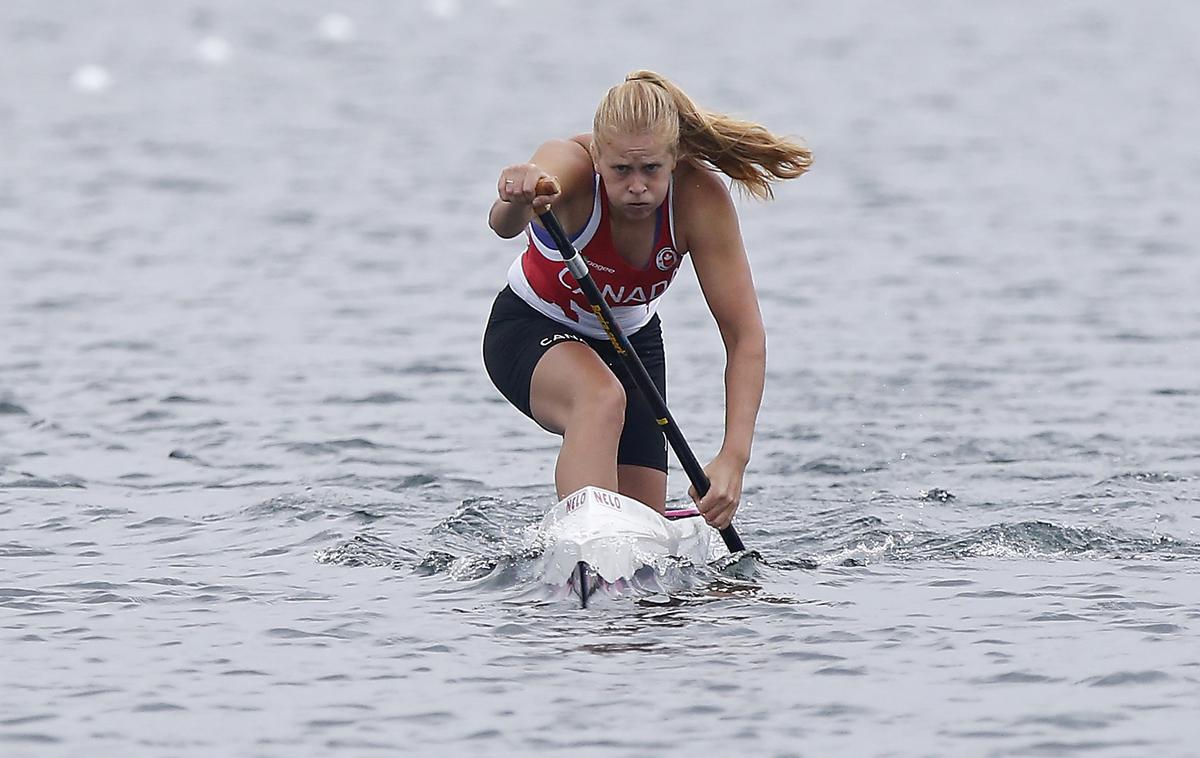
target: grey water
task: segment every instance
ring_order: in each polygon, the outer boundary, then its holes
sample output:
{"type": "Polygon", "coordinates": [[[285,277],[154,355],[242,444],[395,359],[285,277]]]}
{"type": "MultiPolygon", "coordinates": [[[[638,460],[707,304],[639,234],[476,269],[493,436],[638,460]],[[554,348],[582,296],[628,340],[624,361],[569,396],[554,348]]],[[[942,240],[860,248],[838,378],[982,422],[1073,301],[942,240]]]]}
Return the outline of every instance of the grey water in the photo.
{"type": "MultiPolygon", "coordinates": [[[[1200,10],[1187,2],[640,2],[203,0],[191,2],[0,2],[0,755],[262,756],[521,755],[1182,756],[1200,755],[1200,250],[1200,10]],[[730,566],[681,568],[664,593],[607,596],[585,611],[537,586],[530,531],[551,504],[555,441],[505,404],[481,370],[481,326],[517,247],[492,236],[484,222],[501,166],[526,159],[541,140],[587,131],[599,95],[635,67],[666,72],[706,106],[752,118],[812,144],[815,168],[767,204],[737,199],[769,335],[768,384],[737,528],[754,554],[730,566]]],[[[716,452],[722,430],[722,345],[693,277],[685,270],[662,304],[673,411],[702,461],[716,452]]],[[[685,500],[686,480],[672,469],[671,500],[685,500]]]]}

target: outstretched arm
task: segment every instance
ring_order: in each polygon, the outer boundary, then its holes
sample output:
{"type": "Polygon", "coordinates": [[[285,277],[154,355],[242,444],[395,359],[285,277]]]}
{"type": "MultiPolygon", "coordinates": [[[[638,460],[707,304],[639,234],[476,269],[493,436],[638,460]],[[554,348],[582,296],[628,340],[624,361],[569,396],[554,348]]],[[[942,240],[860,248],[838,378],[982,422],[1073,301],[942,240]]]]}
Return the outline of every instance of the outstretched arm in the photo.
{"type": "MultiPolygon", "coordinates": [[[[493,204],[489,214],[489,226],[502,238],[512,238],[521,233],[537,213],[552,203],[570,205],[571,200],[578,197],[585,189],[590,196],[591,187],[592,163],[586,149],[577,140],[553,140],[540,146],[528,163],[507,166],[501,171],[497,186],[498,198],[493,204]],[[561,189],[559,195],[539,195],[536,190],[538,180],[547,177],[557,177],[561,189]]],[[[560,215],[574,215],[569,212],[560,215]]]]}

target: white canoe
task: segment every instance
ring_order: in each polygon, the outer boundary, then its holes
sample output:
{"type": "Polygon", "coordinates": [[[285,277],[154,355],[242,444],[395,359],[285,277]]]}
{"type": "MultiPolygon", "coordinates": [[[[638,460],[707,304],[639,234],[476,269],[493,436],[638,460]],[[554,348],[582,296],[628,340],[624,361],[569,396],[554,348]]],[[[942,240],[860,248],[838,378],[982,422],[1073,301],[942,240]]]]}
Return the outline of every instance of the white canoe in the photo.
{"type": "MultiPolygon", "coordinates": [[[[560,587],[570,585],[577,591],[580,585],[579,564],[584,563],[606,585],[615,585],[632,580],[641,569],[659,567],[670,557],[689,559],[694,565],[704,565],[729,553],[717,531],[707,525],[694,509],[671,512],[671,518],[666,518],[639,501],[601,488],[588,486],[562,499],[544,518],[538,532],[542,546],[543,578],[546,583],[560,587]]],[[[585,603],[589,592],[585,581],[581,598],[585,603]]]]}

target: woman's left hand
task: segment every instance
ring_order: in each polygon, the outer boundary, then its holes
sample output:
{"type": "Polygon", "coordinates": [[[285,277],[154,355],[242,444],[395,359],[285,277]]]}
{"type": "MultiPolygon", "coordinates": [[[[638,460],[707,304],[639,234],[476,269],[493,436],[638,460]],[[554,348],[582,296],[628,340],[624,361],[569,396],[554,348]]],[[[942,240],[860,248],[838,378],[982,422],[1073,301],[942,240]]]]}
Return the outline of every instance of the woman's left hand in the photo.
{"type": "Polygon", "coordinates": [[[708,524],[719,530],[729,526],[739,505],[742,492],[743,480],[745,466],[741,462],[720,454],[703,469],[710,479],[710,489],[703,498],[699,498],[694,487],[689,488],[689,494],[708,524]]]}

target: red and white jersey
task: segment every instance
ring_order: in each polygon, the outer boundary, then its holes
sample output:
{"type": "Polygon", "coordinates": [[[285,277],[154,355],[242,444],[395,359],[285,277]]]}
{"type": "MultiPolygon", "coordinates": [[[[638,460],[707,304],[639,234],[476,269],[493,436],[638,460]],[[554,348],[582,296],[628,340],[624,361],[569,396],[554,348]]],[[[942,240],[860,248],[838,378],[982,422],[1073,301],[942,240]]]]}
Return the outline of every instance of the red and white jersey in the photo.
{"type": "MultiPolygon", "coordinates": [[[[587,261],[591,276],[603,295],[622,331],[631,334],[647,324],[656,312],[658,301],[676,275],[684,252],[677,251],[674,240],[673,181],[664,201],[656,211],[656,223],[652,254],[645,268],[637,268],[626,262],[618,253],[613,242],[609,220],[610,214],[603,185],[598,173],[595,177],[593,210],[585,226],[571,241],[587,261]]],[[[608,337],[546,230],[531,222],[526,232],[529,245],[508,270],[508,283],[519,297],[542,314],[587,336],[602,339],[608,337]]]]}

